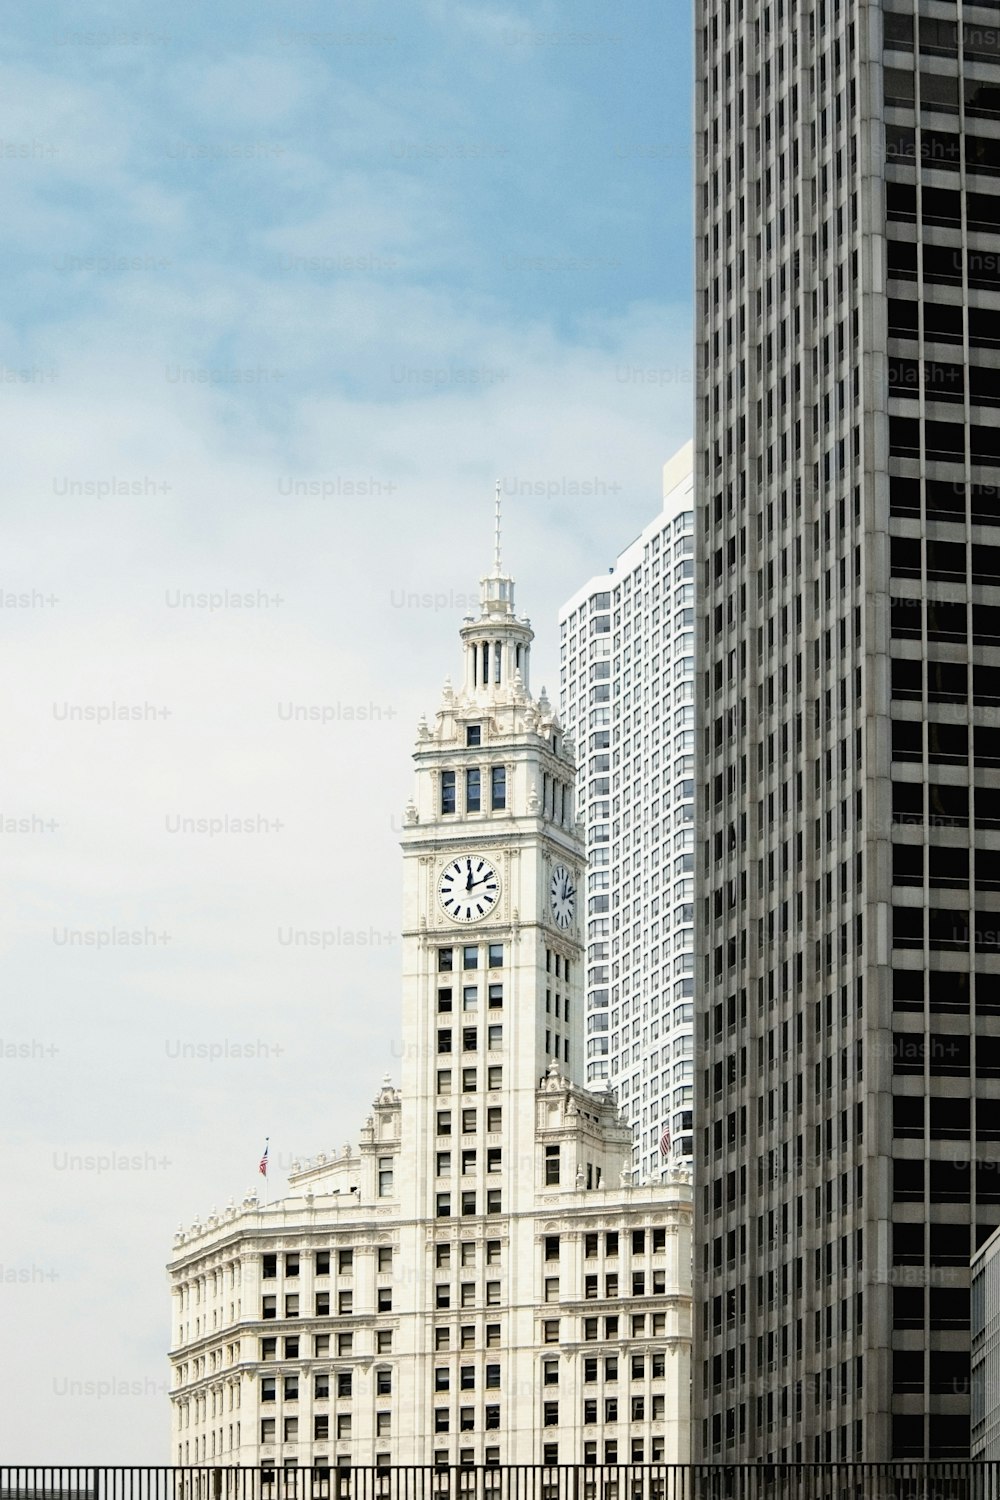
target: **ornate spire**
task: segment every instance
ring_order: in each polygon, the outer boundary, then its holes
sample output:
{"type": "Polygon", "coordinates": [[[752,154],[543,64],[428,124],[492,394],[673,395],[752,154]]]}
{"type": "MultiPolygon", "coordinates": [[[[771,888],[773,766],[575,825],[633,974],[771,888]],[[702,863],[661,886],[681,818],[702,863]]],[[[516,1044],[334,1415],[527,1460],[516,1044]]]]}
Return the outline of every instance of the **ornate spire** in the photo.
{"type": "Polygon", "coordinates": [[[478,618],[467,617],[461,629],[466,659],[464,696],[473,699],[494,698],[498,692],[507,700],[516,686],[519,696],[528,693],[528,655],[533,634],[527,619],[518,619],[514,611],[514,581],[502,568],[502,537],[501,482],[498,478],[495,489],[494,546],[493,569],[481,578],[480,614],[478,618]]]}
{"type": "Polygon", "coordinates": [[[496,577],[502,577],[501,558],[501,482],[499,477],[496,482],[495,501],[495,546],[494,573],[496,577]]]}

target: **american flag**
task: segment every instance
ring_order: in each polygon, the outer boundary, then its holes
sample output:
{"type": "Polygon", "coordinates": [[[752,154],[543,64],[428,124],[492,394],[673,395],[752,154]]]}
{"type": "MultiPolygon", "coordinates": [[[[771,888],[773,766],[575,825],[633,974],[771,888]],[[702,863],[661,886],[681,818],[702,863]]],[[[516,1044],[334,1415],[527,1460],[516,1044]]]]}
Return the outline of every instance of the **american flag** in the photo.
{"type": "Polygon", "coordinates": [[[671,1138],[669,1128],[664,1128],[663,1132],[660,1139],[660,1150],[662,1158],[668,1156],[670,1152],[671,1142],[671,1138]]]}
{"type": "Polygon", "coordinates": [[[269,1145],[269,1138],[267,1138],[264,1151],[259,1164],[259,1173],[266,1178],[267,1172],[269,1145]]]}

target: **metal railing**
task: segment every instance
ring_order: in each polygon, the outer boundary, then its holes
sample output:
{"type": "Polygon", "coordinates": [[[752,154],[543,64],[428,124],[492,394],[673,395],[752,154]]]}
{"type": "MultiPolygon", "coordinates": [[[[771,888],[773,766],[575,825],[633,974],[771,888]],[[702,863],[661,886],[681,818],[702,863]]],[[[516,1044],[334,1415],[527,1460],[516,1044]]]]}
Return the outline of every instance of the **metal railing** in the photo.
{"type": "Polygon", "coordinates": [[[338,1466],[295,1467],[0,1466],[0,1500],[1000,1500],[1000,1464],[989,1462],[929,1462],[797,1464],[585,1465],[415,1466],[378,1467],[338,1466]]]}

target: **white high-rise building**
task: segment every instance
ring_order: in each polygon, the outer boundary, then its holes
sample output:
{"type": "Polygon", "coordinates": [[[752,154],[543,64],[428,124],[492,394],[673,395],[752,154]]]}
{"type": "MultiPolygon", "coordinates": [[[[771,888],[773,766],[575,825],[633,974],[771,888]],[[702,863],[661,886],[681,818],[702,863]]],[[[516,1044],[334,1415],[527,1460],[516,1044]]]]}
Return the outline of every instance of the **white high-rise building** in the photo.
{"type": "Polygon", "coordinates": [[[403,839],[403,1079],[399,1092],[386,1079],[355,1147],[304,1163],[289,1175],[289,1197],[265,1207],[253,1196],[177,1233],[172,1260],[173,1461],[273,1467],[426,1464],[685,1462],[689,1455],[691,1186],[681,1163],[666,1183],[635,1186],[628,1164],[630,1135],[610,1090],[576,1084],[583,1067],[583,846],[575,809],[573,749],[546,697],[529,692],[530,625],[514,613],[512,581],[501,572],[498,547],[495,571],[484,579],[480,616],[463,623],[464,671],[459,687],[447,683],[434,722],[418,726],[415,796],[407,809],[403,839]]]}
{"type": "Polygon", "coordinates": [[[590,580],[561,608],[560,706],[566,728],[579,745],[578,784],[587,843],[585,1018],[587,1083],[610,1082],[633,1129],[633,1166],[639,1178],[656,1180],[673,1162],[692,1155],[694,952],[694,566],[692,446],[688,443],[663,469],[663,508],[606,573],[590,580]]]}

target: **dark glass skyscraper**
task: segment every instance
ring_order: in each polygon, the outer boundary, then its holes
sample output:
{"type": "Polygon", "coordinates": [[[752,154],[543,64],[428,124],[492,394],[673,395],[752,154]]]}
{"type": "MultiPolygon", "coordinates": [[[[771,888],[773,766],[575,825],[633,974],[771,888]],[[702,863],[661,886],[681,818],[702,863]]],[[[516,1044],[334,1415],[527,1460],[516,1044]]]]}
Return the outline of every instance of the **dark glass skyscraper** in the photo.
{"type": "Polygon", "coordinates": [[[698,1174],[695,1442],[701,1457],[730,1460],[961,1457],[969,1452],[968,1258],[1000,1217],[1000,123],[1000,11],[956,0],[696,0],[699,363],[696,450],[701,775],[696,1150],[698,1174]]]}

